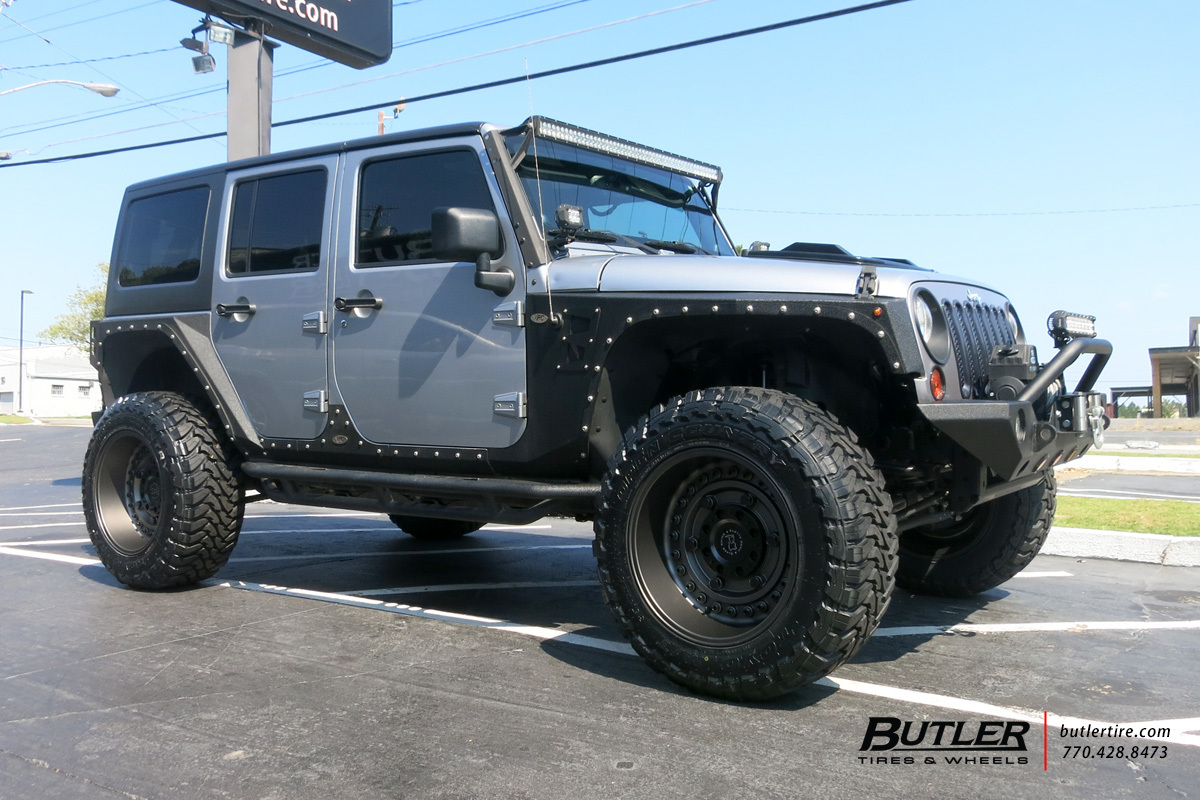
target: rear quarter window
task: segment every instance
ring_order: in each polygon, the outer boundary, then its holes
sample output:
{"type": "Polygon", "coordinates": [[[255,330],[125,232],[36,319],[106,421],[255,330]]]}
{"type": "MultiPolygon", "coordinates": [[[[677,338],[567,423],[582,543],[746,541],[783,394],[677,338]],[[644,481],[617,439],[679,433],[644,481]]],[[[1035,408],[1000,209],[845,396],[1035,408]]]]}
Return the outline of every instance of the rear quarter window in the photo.
{"type": "Polygon", "coordinates": [[[200,272],[201,252],[207,220],[210,192],[206,185],[140,198],[129,203],[124,212],[122,235],[117,247],[113,266],[120,286],[139,286],[190,282],[196,280],[200,272]]]}

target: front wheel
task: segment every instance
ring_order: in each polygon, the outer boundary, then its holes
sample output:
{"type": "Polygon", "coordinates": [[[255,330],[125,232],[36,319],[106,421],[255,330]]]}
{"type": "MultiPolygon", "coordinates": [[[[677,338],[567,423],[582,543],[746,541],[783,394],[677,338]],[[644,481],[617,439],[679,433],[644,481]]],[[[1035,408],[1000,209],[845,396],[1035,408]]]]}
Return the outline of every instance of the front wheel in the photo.
{"type": "Polygon", "coordinates": [[[82,483],[83,506],[88,532],[103,564],[120,581],[135,588],[159,589],[190,584],[213,576],[226,562],[238,538],[244,505],[228,451],[206,416],[189,400],[169,392],[147,392],[122,397],[104,413],[95,429],[85,456],[82,483]]]}
{"type": "Polygon", "coordinates": [[[595,524],[599,573],[605,598],[633,646],[652,667],[694,691],[730,699],[757,700],[777,696],[824,676],[856,653],[879,622],[889,602],[895,568],[895,525],[888,494],[869,454],[858,445],[853,434],[816,405],[778,391],[735,387],[696,391],[659,407],[629,430],[610,464],[595,524]]]}
{"type": "Polygon", "coordinates": [[[995,587],[1008,580],[1025,568],[1039,552],[1050,530],[1056,508],[1056,481],[1052,471],[1047,471],[1043,482],[980,505],[956,520],[906,531],[900,537],[900,560],[897,583],[913,593],[954,597],[967,597],[995,587]]]}

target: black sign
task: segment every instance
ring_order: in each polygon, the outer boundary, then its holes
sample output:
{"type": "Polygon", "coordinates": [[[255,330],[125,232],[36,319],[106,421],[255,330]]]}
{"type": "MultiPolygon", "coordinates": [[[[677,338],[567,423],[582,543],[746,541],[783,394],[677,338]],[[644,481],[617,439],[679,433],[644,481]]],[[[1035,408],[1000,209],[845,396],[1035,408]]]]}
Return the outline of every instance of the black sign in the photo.
{"type": "Polygon", "coordinates": [[[249,17],[266,22],[266,33],[271,37],[346,65],[360,69],[381,64],[389,60],[392,50],[392,2],[387,0],[175,0],[182,4],[239,24],[249,17]]]}

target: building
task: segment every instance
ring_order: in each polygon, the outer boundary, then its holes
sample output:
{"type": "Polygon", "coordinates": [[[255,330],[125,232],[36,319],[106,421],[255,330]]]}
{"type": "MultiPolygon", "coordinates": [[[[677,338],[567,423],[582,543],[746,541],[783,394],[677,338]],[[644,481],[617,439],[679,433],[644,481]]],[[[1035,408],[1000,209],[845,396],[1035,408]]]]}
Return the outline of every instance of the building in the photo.
{"type": "Polygon", "coordinates": [[[1150,348],[1149,352],[1152,370],[1152,400],[1154,417],[1162,417],[1162,396],[1184,396],[1187,416],[1192,417],[1200,416],[1200,317],[1190,317],[1189,322],[1189,346],[1183,347],[1150,348]]]}
{"type": "Polygon", "coordinates": [[[0,347],[0,414],[11,414],[20,411],[34,417],[85,417],[103,407],[97,372],[86,355],[71,345],[26,345],[24,349],[24,377],[19,388],[18,373],[20,352],[18,347],[0,347]]]}

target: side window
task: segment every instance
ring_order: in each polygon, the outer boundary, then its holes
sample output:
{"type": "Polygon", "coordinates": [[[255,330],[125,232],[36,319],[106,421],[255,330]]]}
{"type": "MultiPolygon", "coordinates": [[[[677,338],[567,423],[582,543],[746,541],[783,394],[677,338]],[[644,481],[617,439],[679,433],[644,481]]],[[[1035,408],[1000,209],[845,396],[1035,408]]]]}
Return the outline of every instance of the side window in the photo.
{"type": "Polygon", "coordinates": [[[469,150],[453,150],[369,162],[362,169],[359,196],[357,266],[367,267],[404,262],[431,260],[431,220],[433,210],[440,207],[462,207],[495,210],[478,154],[469,150]]]}
{"type": "Polygon", "coordinates": [[[123,230],[114,265],[120,286],[136,286],[194,281],[199,275],[201,251],[211,190],[205,186],[175,191],[135,200],[129,203],[123,214],[123,230]]]}
{"type": "Polygon", "coordinates": [[[234,191],[231,218],[231,230],[227,271],[231,275],[242,275],[296,271],[314,271],[320,267],[320,248],[324,223],[327,173],[323,168],[301,172],[251,179],[238,183],[234,191]]]}

